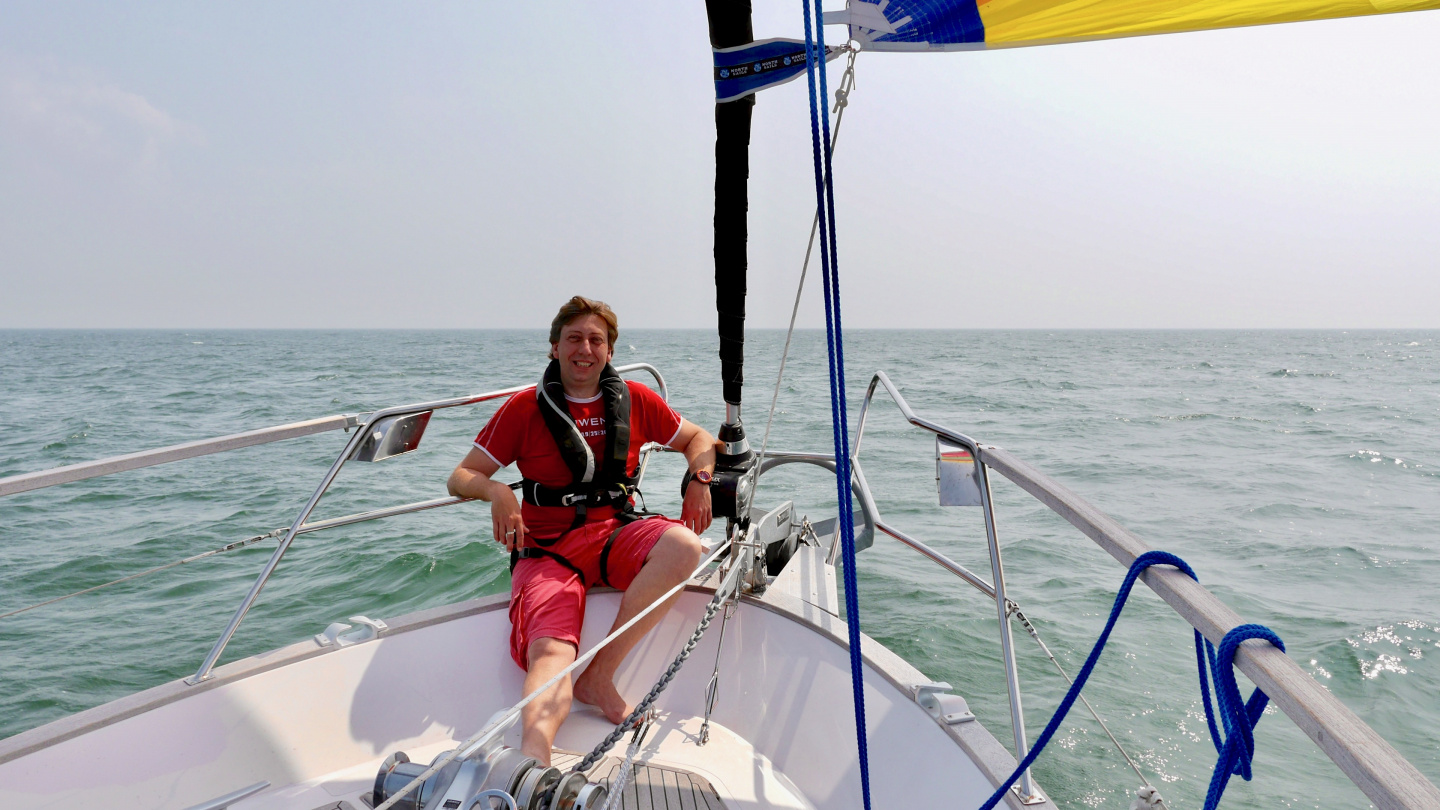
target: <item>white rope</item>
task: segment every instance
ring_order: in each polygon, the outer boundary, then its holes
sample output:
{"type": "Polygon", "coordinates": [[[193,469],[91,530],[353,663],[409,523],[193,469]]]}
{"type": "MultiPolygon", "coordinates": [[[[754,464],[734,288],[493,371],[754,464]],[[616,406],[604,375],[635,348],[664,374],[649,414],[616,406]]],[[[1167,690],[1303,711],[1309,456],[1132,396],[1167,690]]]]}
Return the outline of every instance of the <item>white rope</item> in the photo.
{"type": "Polygon", "coordinates": [[[611,792],[608,796],[603,810],[619,810],[623,805],[623,792],[629,781],[630,770],[633,766],[633,759],[638,750],[638,745],[632,744],[629,748],[626,759],[622,766],[619,774],[611,786],[611,792]]]}
{"type": "Polygon", "coordinates": [[[581,666],[589,662],[597,653],[686,586],[690,578],[700,573],[729,549],[730,541],[726,540],[709,557],[702,561],[689,578],[677,584],[647,607],[541,686],[507,710],[494,716],[481,730],[441,758],[373,810],[388,810],[450,762],[468,757],[488,743],[494,735],[504,729],[523,709],[581,666]]]}
{"type": "Polygon", "coordinates": [[[634,766],[634,762],[643,744],[644,739],[651,723],[647,722],[635,730],[632,741],[628,747],[625,759],[621,766],[620,772],[612,784],[603,810],[620,810],[623,806],[623,792],[629,781],[634,766]]]}

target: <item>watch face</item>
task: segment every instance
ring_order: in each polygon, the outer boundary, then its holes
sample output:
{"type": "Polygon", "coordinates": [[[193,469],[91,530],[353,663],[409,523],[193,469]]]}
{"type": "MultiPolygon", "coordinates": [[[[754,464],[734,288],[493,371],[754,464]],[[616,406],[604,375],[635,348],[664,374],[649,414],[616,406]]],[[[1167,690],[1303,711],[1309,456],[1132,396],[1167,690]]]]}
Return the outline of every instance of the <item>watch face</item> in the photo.
{"type": "Polygon", "coordinates": [[[712,480],[712,474],[708,471],[703,470],[698,472],[694,476],[695,480],[708,485],[712,480]]]}

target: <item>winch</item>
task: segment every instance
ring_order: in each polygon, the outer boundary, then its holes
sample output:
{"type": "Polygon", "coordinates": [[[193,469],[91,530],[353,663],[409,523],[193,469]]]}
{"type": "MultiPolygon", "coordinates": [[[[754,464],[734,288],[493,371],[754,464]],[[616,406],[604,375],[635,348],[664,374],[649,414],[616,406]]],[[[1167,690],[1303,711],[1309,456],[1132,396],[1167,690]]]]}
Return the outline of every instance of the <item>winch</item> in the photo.
{"type": "MultiPolygon", "coordinates": [[[[518,750],[507,746],[484,749],[471,757],[450,762],[395,804],[395,810],[600,810],[607,801],[606,786],[589,782],[582,773],[563,774],[558,768],[545,766],[518,750]],[[552,793],[548,804],[543,803],[547,793],[552,793]]],[[[396,752],[387,757],[376,776],[372,798],[377,807],[430,767],[412,762],[404,752],[396,752]]],[[[436,756],[431,765],[448,755],[448,751],[436,756]]]]}

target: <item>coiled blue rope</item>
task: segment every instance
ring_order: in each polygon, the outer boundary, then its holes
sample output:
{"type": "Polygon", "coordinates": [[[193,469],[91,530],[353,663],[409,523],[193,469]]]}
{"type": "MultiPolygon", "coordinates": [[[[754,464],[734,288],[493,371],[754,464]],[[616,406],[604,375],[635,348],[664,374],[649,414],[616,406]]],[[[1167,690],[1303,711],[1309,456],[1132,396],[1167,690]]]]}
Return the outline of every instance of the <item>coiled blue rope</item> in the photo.
{"type": "MultiPolygon", "coordinates": [[[[1196,630],[1194,634],[1201,693],[1211,737],[1219,755],[1207,794],[1204,810],[1216,810],[1231,775],[1238,775],[1249,782],[1254,751],[1253,731],[1269,699],[1258,687],[1247,702],[1242,703],[1233,668],[1233,657],[1241,642],[1253,638],[1266,639],[1284,652],[1283,641],[1272,631],[1256,623],[1236,626],[1223,637],[1218,651],[1196,630]],[[1206,669],[1213,673],[1219,715],[1225,734],[1222,740],[1211,703],[1206,669]]],[[[1107,623],[1065,697],[1027,755],[1009,777],[982,806],[980,810],[991,810],[998,805],[1008,790],[1046,747],[1077,699],[1094,668],[1140,574],[1149,567],[1159,564],[1172,566],[1198,581],[1194,570],[1178,556],[1162,551],[1149,551],[1136,558],[1120,586],[1107,623]]]]}
{"type": "Polygon", "coordinates": [[[1247,701],[1242,703],[1233,668],[1233,657],[1241,642],[1254,638],[1266,640],[1283,652],[1285,648],[1283,641],[1270,629],[1258,624],[1244,624],[1231,629],[1222,639],[1218,651],[1206,640],[1203,654],[1201,634],[1196,630],[1196,648],[1202,697],[1210,735],[1219,755],[1208,789],[1204,810],[1216,810],[1231,775],[1237,775],[1249,782],[1252,777],[1251,767],[1255,749],[1253,732],[1268,702],[1268,696],[1257,687],[1247,701]],[[1207,658],[1215,681],[1216,700],[1225,735],[1222,742],[1216,723],[1206,682],[1206,666],[1207,658]]]}
{"type": "Polygon", "coordinates": [[[858,597],[855,557],[854,522],[844,373],[843,342],[836,249],[833,186],[831,179],[831,144],[828,110],[823,99],[828,99],[823,22],[812,19],[811,0],[802,0],[806,43],[806,63],[809,92],[820,249],[826,321],[827,354],[829,370],[837,493],[839,511],[838,532],[842,546],[847,626],[863,801],[866,810],[871,809],[858,597]]]}

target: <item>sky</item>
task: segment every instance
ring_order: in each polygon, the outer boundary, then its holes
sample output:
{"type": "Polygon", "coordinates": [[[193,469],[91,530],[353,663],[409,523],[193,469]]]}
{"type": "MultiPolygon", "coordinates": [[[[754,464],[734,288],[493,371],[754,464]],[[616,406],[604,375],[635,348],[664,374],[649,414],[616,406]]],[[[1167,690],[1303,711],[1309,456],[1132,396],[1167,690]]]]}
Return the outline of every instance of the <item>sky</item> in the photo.
{"type": "MultiPolygon", "coordinates": [[[[703,3],[97,3],[8,1],[0,10],[0,328],[542,328],[572,293],[609,300],[625,327],[713,327],[713,88],[703,3]]],[[[835,156],[838,255],[846,326],[880,328],[1438,328],[1440,317],[1440,11],[979,53],[863,54],[835,156]]],[[[750,325],[784,328],[790,313],[815,203],[805,82],[764,90],[755,109],[750,190],[750,325]]],[[[757,3],[755,37],[803,36],[799,2],[757,3]]],[[[824,325],[817,283],[807,284],[799,326],[824,325]]]]}

